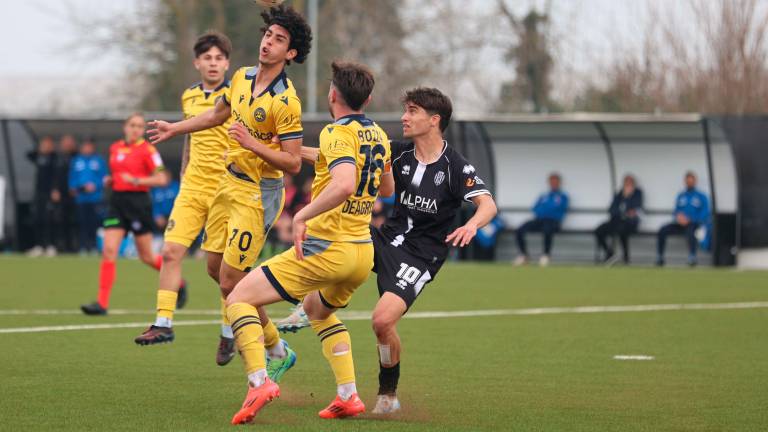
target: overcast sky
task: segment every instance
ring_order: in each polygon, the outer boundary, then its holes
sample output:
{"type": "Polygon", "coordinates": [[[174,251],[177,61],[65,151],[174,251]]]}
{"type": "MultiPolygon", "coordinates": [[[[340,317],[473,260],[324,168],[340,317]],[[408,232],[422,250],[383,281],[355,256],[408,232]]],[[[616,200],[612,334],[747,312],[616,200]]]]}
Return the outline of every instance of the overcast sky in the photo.
{"type": "MultiPolygon", "coordinates": [[[[91,17],[112,17],[121,13],[132,13],[138,0],[1,0],[3,11],[3,24],[0,28],[0,38],[5,41],[19,41],[0,63],[0,90],[11,96],[0,100],[0,113],[34,112],[49,109],[46,93],[55,93],[63,101],[87,94],[86,100],[96,91],[95,86],[119,83],[119,71],[123,70],[123,59],[114,52],[108,52],[95,56],[72,55],[70,48],[88,30],[74,28],[69,19],[73,10],[91,17]],[[41,96],[37,98],[18,92],[19,87],[29,89],[29,82],[35,82],[41,96]],[[110,75],[99,81],[89,79],[108,71],[110,75]],[[58,79],[40,81],[42,77],[58,79]]],[[[579,92],[578,86],[600,75],[601,68],[617,56],[639,48],[648,20],[648,5],[656,7],[667,14],[686,3],[682,0],[506,0],[520,17],[534,5],[541,9],[549,2],[552,6],[552,27],[555,40],[555,96],[567,98],[579,92]]],[[[483,58],[489,75],[502,80],[510,79],[512,72],[498,53],[488,58],[483,58]]],[[[485,7],[495,9],[496,0],[453,0],[466,8],[468,17],[482,15],[485,7]]],[[[408,0],[407,5],[412,8],[427,7],[429,3],[418,0],[408,0]]],[[[683,29],[692,22],[682,15],[679,26],[683,29]]],[[[418,11],[405,10],[402,14],[418,16],[418,11]]],[[[63,110],[79,111],[65,104],[63,110]]],[[[768,0],[760,0],[763,5],[768,4],[768,0]]]]}
{"type": "MultiPolygon", "coordinates": [[[[75,40],[79,30],[68,23],[66,17],[70,5],[83,13],[107,15],[117,11],[130,10],[136,0],[70,0],[52,1],[40,0],[8,1],[3,2],[3,24],[0,28],[0,39],[7,41],[22,41],[8,61],[3,61],[0,67],[0,77],[15,77],[33,75],[78,75],[83,69],[83,61],[87,61],[88,71],[103,71],[121,60],[113,55],[100,56],[92,59],[73,58],[67,54],[66,48],[75,40]]],[[[606,33],[616,38],[633,38],[641,28],[637,18],[644,10],[643,3],[650,0],[553,0],[553,11],[556,31],[567,38],[567,49],[585,50],[585,58],[597,53],[610,52],[610,40],[605,38],[606,33]]],[[[534,0],[522,1],[516,0],[510,2],[521,13],[533,4],[543,5],[546,0],[534,0]]],[[[484,4],[492,5],[496,0],[476,0],[475,4],[480,8],[484,4]]]]}

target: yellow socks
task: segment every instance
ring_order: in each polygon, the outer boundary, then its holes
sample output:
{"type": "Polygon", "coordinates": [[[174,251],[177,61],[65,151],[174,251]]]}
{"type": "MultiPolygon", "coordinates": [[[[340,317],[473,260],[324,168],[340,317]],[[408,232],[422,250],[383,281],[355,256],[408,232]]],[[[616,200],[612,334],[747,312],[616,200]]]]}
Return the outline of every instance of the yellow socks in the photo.
{"type": "Polygon", "coordinates": [[[174,313],[175,312],[178,293],[170,290],[158,290],[157,295],[157,312],[155,325],[159,327],[171,327],[174,313]]]}
{"type": "Polygon", "coordinates": [[[272,348],[279,344],[280,338],[278,331],[274,323],[270,319],[265,326],[263,324],[264,340],[264,346],[268,349],[272,348]]]}
{"type": "Polygon", "coordinates": [[[221,313],[222,317],[221,332],[221,336],[230,339],[235,339],[232,331],[231,324],[227,316],[226,305],[226,299],[222,297],[221,299],[221,313]]]}
{"type": "Polygon", "coordinates": [[[246,371],[249,375],[266,368],[265,350],[263,340],[264,335],[258,313],[256,308],[246,303],[236,303],[229,306],[226,310],[228,319],[232,324],[232,328],[236,341],[237,346],[244,362],[246,371]]]}
{"type": "Polygon", "coordinates": [[[321,340],[323,354],[329,362],[336,378],[337,385],[341,385],[355,382],[354,366],[351,348],[351,339],[349,333],[343,323],[337,318],[335,314],[331,314],[326,320],[310,321],[312,327],[321,340]]]}

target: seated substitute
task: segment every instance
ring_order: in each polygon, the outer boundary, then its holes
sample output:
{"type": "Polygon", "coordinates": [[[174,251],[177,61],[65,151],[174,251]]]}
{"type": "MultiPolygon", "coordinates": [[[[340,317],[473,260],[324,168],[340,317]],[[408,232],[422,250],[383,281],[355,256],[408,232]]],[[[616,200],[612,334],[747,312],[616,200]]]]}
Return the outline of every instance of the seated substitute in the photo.
{"type": "Polygon", "coordinates": [[[626,265],[630,262],[628,240],[630,235],[636,233],[640,222],[640,215],[643,205],[643,191],[636,186],[636,179],[631,175],[624,175],[622,189],[615,194],[609,209],[610,219],[598,226],[595,232],[598,244],[605,254],[605,263],[611,265],[618,261],[618,256],[611,245],[607,241],[608,236],[618,236],[623,250],[623,260],[626,265]]]}
{"type": "Polygon", "coordinates": [[[665,251],[667,235],[685,235],[687,239],[689,250],[688,263],[691,267],[696,265],[697,240],[695,234],[697,229],[709,221],[709,205],[707,196],[696,188],[697,178],[695,173],[688,171],[685,176],[685,183],[686,189],[677,195],[674,215],[675,221],[663,226],[658,233],[656,266],[663,266],[665,262],[665,251]]]}
{"type": "Polygon", "coordinates": [[[525,223],[516,230],[516,241],[520,253],[513,263],[518,266],[526,264],[529,260],[525,236],[526,232],[543,232],[544,251],[539,261],[540,266],[545,266],[549,264],[554,234],[560,230],[561,224],[568,209],[569,201],[568,195],[561,190],[562,179],[559,173],[551,173],[548,178],[550,190],[539,197],[532,209],[535,217],[525,223]]]}

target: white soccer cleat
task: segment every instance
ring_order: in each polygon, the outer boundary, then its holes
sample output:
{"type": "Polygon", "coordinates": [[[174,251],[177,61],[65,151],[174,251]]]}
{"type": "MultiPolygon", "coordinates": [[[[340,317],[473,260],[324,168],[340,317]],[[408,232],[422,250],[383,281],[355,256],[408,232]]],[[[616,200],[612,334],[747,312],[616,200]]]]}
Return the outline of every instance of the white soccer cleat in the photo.
{"type": "Polygon", "coordinates": [[[546,267],[549,265],[550,261],[550,257],[547,255],[542,255],[539,260],[539,266],[542,267],[546,267]]]}
{"type": "Polygon", "coordinates": [[[524,255],[518,255],[513,261],[513,265],[516,266],[522,266],[527,264],[528,262],[528,258],[524,255]]]}
{"type": "Polygon", "coordinates": [[[376,404],[372,412],[374,414],[388,414],[396,412],[400,410],[401,408],[398,398],[394,395],[378,395],[376,404]]]}
{"type": "Polygon", "coordinates": [[[281,333],[290,332],[295,333],[302,328],[309,327],[310,323],[301,303],[296,306],[291,314],[285,318],[282,319],[275,322],[277,328],[281,333]]]}

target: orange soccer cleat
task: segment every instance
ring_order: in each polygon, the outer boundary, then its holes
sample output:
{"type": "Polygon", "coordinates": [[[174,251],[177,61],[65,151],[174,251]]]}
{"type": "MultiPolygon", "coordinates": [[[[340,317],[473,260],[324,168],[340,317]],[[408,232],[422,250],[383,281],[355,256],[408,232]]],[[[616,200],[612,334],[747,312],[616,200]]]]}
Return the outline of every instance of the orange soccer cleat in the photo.
{"type": "Polygon", "coordinates": [[[231,422],[233,425],[250,423],[254,419],[256,415],[267,403],[280,396],[280,391],[279,386],[268,378],[260,387],[254,387],[250,386],[245,400],[240,410],[234,416],[231,422]]]}
{"type": "Polygon", "coordinates": [[[346,401],[342,400],[340,396],[337,396],[333,402],[326,408],[319,412],[319,417],[326,419],[353,417],[365,412],[365,406],[362,401],[358,396],[356,392],[346,401]]]}

